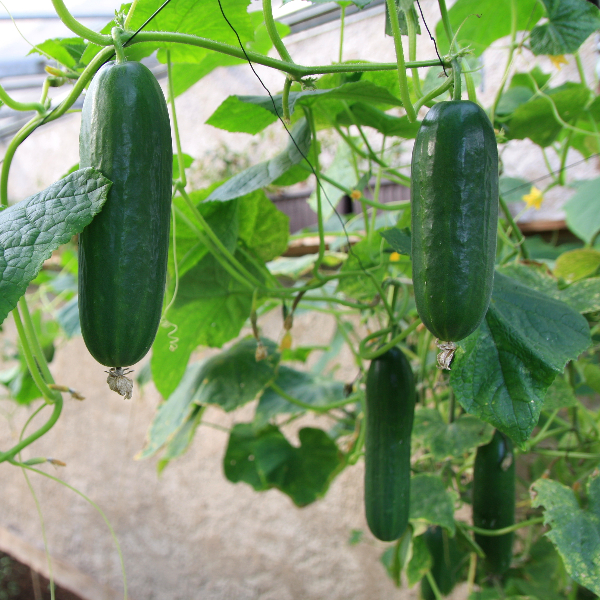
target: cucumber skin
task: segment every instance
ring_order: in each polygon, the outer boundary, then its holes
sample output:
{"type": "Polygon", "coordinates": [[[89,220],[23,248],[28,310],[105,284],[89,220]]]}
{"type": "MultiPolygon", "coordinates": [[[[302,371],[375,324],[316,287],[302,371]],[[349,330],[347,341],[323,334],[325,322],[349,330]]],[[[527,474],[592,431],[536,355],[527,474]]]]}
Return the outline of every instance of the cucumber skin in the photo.
{"type": "MultiPolygon", "coordinates": [[[[506,437],[496,430],[491,442],[478,448],[474,465],[473,492],[473,522],[475,526],[487,529],[499,529],[513,525],[515,521],[515,465],[512,442],[506,437]],[[509,466],[505,471],[502,467],[509,454],[512,458],[509,466]]],[[[501,575],[508,570],[511,562],[514,533],[508,533],[501,536],[486,536],[475,533],[475,540],[486,554],[485,565],[488,571],[497,575],[501,575]]]]}
{"type": "Polygon", "coordinates": [[[393,348],[372,361],[368,371],[366,384],[365,445],[365,509],[368,526],[375,537],[383,541],[391,541],[399,538],[408,526],[410,491],[410,468],[411,436],[416,398],[414,376],[409,362],[399,348],[393,348]]]}
{"type": "Polygon", "coordinates": [[[103,365],[113,367],[127,367],[141,360],[151,347],[159,325],[165,287],[169,239],[172,175],[172,148],[170,122],[164,95],[154,75],[142,63],[126,62],[122,64],[106,63],[94,77],[84,100],[80,136],[80,167],[97,167],[113,183],[103,209],[79,236],[79,306],[82,334],[87,347],[94,358],[103,365]]]}
{"type": "MultiPolygon", "coordinates": [[[[442,595],[447,596],[452,590],[456,584],[457,574],[456,570],[460,559],[460,555],[457,546],[455,537],[449,537],[447,533],[439,526],[434,526],[427,529],[423,536],[433,561],[431,573],[442,595]]],[[[426,576],[421,581],[420,593],[423,600],[436,600],[435,594],[426,576]]]]}
{"type": "Polygon", "coordinates": [[[485,112],[475,103],[468,101],[448,101],[435,104],[425,117],[415,139],[411,166],[412,250],[414,292],[417,311],[425,326],[441,341],[459,341],[474,331],[484,318],[492,293],[498,219],[498,153],[494,130],[485,112]]]}

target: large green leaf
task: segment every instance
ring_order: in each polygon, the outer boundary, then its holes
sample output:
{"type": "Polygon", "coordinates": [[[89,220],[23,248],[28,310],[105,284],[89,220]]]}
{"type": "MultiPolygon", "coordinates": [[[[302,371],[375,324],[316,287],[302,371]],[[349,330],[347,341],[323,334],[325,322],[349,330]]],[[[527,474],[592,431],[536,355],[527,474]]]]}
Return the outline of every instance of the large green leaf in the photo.
{"type": "Polygon", "coordinates": [[[452,367],[450,380],[457,398],[465,410],[490,423],[508,435],[519,445],[527,440],[538,420],[546,392],[557,374],[562,372],[567,361],[575,359],[590,345],[590,333],[586,320],[564,303],[553,299],[501,274],[496,272],[492,297],[486,317],[479,329],[460,343],[452,367]]]}
{"type": "MultiPolygon", "coordinates": [[[[232,28],[237,32],[243,44],[254,39],[254,29],[251,17],[247,11],[250,0],[221,0],[221,5],[228,20],[224,18],[218,2],[207,2],[203,0],[172,0],[144,29],[148,31],[170,31],[191,34],[239,46],[239,42],[232,28]]],[[[171,59],[175,62],[196,62],[202,60],[210,51],[200,48],[178,44],[155,44],[155,47],[171,47],[171,59]]],[[[128,25],[129,29],[136,30],[163,4],[163,0],[139,0],[134,6],[128,25]]]]}
{"type": "Polygon", "coordinates": [[[227,411],[231,411],[254,399],[261,390],[274,378],[279,359],[275,344],[269,340],[262,340],[268,351],[268,358],[258,362],[255,356],[257,341],[250,337],[242,340],[227,350],[201,362],[194,363],[187,367],[184,375],[176,389],[164,403],[160,405],[149,430],[147,446],[138,457],[146,458],[154,454],[173,439],[189,420],[197,405],[214,404],[227,411]]]}
{"type": "Polygon", "coordinates": [[[588,181],[579,186],[576,192],[567,202],[564,207],[568,228],[581,239],[590,244],[594,238],[600,231],[600,211],[598,211],[598,198],[600,194],[600,178],[596,178],[588,181]]]}
{"type": "Polygon", "coordinates": [[[377,130],[386,136],[395,136],[410,139],[415,137],[419,129],[421,123],[418,121],[411,123],[406,116],[400,117],[390,115],[379,109],[369,104],[362,102],[357,102],[349,107],[350,116],[346,110],[342,112],[337,117],[338,124],[343,126],[358,125],[371,127],[377,130]]]}
{"type": "MultiPolygon", "coordinates": [[[[287,394],[299,400],[316,408],[342,400],[344,396],[344,387],[341,382],[319,377],[284,366],[280,366],[277,373],[275,384],[287,394]]],[[[263,392],[256,409],[255,420],[256,425],[264,425],[274,416],[281,413],[294,414],[305,412],[304,408],[291,403],[270,387],[263,392]]]]}
{"type": "Polygon", "coordinates": [[[416,411],[412,434],[417,438],[421,438],[425,445],[429,447],[436,460],[443,460],[449,457],[460,458],[463,454],[476,447],[490,442],[493,435],[493,427],[472,415],[463,415],[450,424],[446,423],[436,409],[424,408],[416,411]]]}
{"type": "Polygon", "coordinates": [[[569,122],[575,120],[582,112],[591,99],[590,90],[583,84],[568,82],[558,87],[547,90],[544,96],[535,95],[528,101],[518,106],[508,122],[507,135],[510,139],[523,139],[528,138],[542,147],[546,147],[556,140],[563,128],[562,124],[557,120],[554,114],[555,108],[562,120],[569,122]]]}
{"type": "Polygon", "coordinates": [[[292,138],[289,142],[286,149],[271,159],[253,166],[234,176],[211,193],[207,200],[227,201],[253,192],[266,186],[282,175],[294,165],[299,164],[309,152],[311,141],[310,128],[305,118],[295,124],[291,131],[292,138]]]}
{"type": "Polygon", "coordinates": [[[250,250],[263,261],[269,261],[282,254],[286,251],[289,237],[289,217],[278,209],[261,189],[239,198],[239,220],[240,226],[239,237],[250,250]]]}
{"type": "Polygon", "coordinates": [[[276,488],[289,496],[296,505],[301,507],[311,503],[325,494],[333,478],[344,466],[345,456],[323,430],[311,428],[302,428],[298,434],[300,446],[296,447],[289,442],[277,427],[270,425],[261,427],[248,423],[241,423],[233,426],[224,460],[224,470],[226,478],[235,483],[242,481],[249,484],[258,491],[276,488]]]}
{"type": "MultiPolygon", "coordinates": [[[[537,22],[543,14],[543,9],[537,0],[519,0],[513,3],[494,0],[458,0],[449,11],[450,20],[454,33],[458,32],[458,41],[462,47],[469,45],[476,55],[481,55],[486,48],[494,41],[510,34],[512,21],[511,6],[515,6],[517,10],[516,21],[516,30],[522,30],[531,29],[537,22]]],[[[441,19],[436,26],[436,35],[439,51],[442,55],[449,51],[449,41],[445,34],[441,19]]]]}
{"type": "Polygon", "coordinates": [[[59,38],[49,39],[33,47],[29,54],[37,53],[43,56],[49,56],[66,67],[71,69],[75,69],[80,66],[80,61],[88,43],[82,38],[76,37],[74,38],[59,38]]]}
{"type": "Polygon", "coordinates": [[[536,55],[559,55],[575,53],[581,45],[590,35],[600,27],[600,12],[594,4],[585,0],[542,0],[547,12],[548,22],[544,23],[533,28],[530,42],[532,51],[536,55]]]}
{"type": "Polygon", "coordinates": [[[587,484],[588,506],[586,510],[581,508],[573,490],[558,482],[547,479],[540,479],[532,485],[532,507],[544,506],[544,523],[553,527],[546,535],[553,542],[562,558],[568,573],[577,582],[595,593],[600,595],[600,476],[590,477],[587,484]]]}
{"type": "Polygon", "coordinates": [[[257,134],[265,128],[279,119],[276,115],[259,105],[241,101],[238,96],[232,95],[225,100],[209,118],[206,122],[208,124],[230,132],[240,132],[252,134],[257,134]]]}
{"type": "Polygon", "coordinates": [[[408,585],[411,587],[420,581],[433,566],[433,559],[427,547],[424,536],[412,537],[411,552],[411,556],[406,567],[406,574],[408,585]]]}
{"type": "Polygon", "coordinates": [[[381,239],[377,236],[373,236],[371,240],[365,239],[352,246],[348,259],[344,264],[341,270],[342,275],[348,273],[348,276],[341,276],[336,290],[345,294],[350,297],[363,300],[372,299],[379,292],[371,277],[380,285],[387,272],[388,255],[381,253],[381,239]],[[349,272],[357,272],[358,274],[352,276],[349,272]],[[371,276],[367,275],[367,270],[371,276]]]}
{"type": "Polygon", "coordinates": [[[445,489],[444,483],[440,476],[429,473],[422,473],[412,477],[410,481],[410,512],[409,516],[411,523],[423,525],[439,525],[447,529],[453,537],[456,527],[454,519],[454,501],[445,489]]]}
{"type": "MultiPolygon", "coordinates": [[[[174,391],[182,377],[190,356],[194,349],[200,345],[218,347],[237,336],[250,313],[253,289],[233,277],[210,253],[204,257],[181,278],[176,302],[167,313],[154,341],[151,359],[154,383],[161,394],[166,398],[174,391]]],[[[246,262],[242,254],[236,253],[235,258],[252,272],[254,268],[246,262]]],[[[255,271],[254,276],[261,277],[255,271]]]]}
{"type": "Polygon", "coordinates": [[[409,229],[401,229],[397,227],[393,227],[379,232],[381,236],[385,239],[394,251],[400,254],[411,256],[411,234],[409,229]]]}
{"type": "MultiPolygon", "coordinates": [[[[171,81],[173,88],[173,93],[175,97],[184,92],[201,79],[218,67],[225,66],[232,66],[247,63],[246,59],[241,59],[218,52],[208,52],[201,60],[193,63],[173,63],[171,71],[171,81]]],[[[250,14],[255,31],[254,40],[243,44],[247,50],[267,55],[271,47],[272,43],[263,22],[261,10],[250,14]]],[[[290,30],[288,26],[276,22],[276,28],[281,38],[289,34],[290,30]]]]}
{"type": "Polygon", "coordinates": [[[89,224],[105,203],[111,184],[99,171],[93,168],[79,169],[44,190],[0,212],[0,324],[16,305],[20,297],[24,295],[28,285],[36,276],[44,263],[59,246],[67,242],[89,224]]]}
{"type": "Polygon", "coordinates": [[[517,280],[523,284],[565,303],[578,312],[583,314],[600,311],[600,277],[593,277],[588,279],[576,281],[565,287],[559,287],[557,279],[553,277],[545,265],[536,263],[525,264],[521,263],[509,263],[496,269],[501,273],[517,280]]]}

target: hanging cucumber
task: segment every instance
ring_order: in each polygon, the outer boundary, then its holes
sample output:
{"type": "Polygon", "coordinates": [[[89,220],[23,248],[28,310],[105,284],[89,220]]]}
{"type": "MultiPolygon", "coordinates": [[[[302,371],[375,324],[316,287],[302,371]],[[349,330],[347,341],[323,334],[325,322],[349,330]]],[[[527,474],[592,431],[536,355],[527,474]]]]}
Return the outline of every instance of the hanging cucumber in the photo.
{"type": "Polygon", "coordinates": [[[365,508],[368,525],[374,536],[383,541],[390,541],[400,538],[408,524],[410,491],[410,461],[411,439],[415,402],[415,382],[410,363],[400,349],[392,348],[371,362],[367,375],[366,388],[365,461],[365,508]]]}
{"type": "Polygon", "coordinates": [[[426,115],[415,139],[411,165],[412,249],[414,293],[418,313],[425,326],[442,342],[454,342],[463,339],[477,328],[485,316],[492,292],[498,217],[498,154],[494,130],[485,112],[475,102],[454,100],[435,104],[426,115]]]}
{"type": "Polygon", "coordinates": [[[149,350],[156,334],[160,319],[165,286],[169,237],[172,176],[172,148],[169,116],[163,93],[155,77],[145,66],[137,62],[110,63],[103,66],[92,80],[83,105],[80,135],[80,167],[97,167],[113,183],[107,200],[102,210],[79,236],[79,306],[82,334],[88,350],[98,362],[109,367],[117,379],[123,374],[122,368],[138,362],[149,350]]]}
{"type": "MultiPolygon", "coordinates": [[[[462,555],[458,548],[455,537],[450,537],[447,532],[439,526],[429,527],[423,535],[424,540],[431,555],[433,562],[431,569],[431,573],[442,595],[447,596],[452,590],[457,580],[457,576],[461,561],[462,555]]],[[[436,600],[435,594],[426,576],[421,581],[421,597],[425,600],[436,600]]]]}
{"type": "MultiPolygon", "coordinates": [[[[474,465],[473,488],[473,522],[476,527],[487,529],[499,529],[513,525],[515,521],[515,466],[512,443],[509,438],[496,430],[491,442],[478,448],[474,465]]],[[[488,571],[497,575],[503,574],[509,567],[512,560],[513,532],[498,536],[487,536],[475,533],[475,540],[486,554],[485,566],[488,571]]]]}

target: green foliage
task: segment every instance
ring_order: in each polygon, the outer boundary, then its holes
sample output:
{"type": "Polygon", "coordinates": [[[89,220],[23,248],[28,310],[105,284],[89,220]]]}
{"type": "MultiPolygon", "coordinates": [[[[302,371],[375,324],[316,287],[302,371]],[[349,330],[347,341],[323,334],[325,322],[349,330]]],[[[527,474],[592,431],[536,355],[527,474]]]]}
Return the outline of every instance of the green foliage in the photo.
{"type": "Polygon", "coordinates": [[[24,294],[30,281],[34,279],[44,263],[58,247],[67,242],[84,228],[101,209],[106,200],[111,184],[100,172],[92,168],[79,170],[56,182],[44,190],[0,212],[0,236],[3,252],[0,262],[0,322],[2,322],[24,294]]]}
{"type": "Polygon", "coordinates": [[[555,481],[540,479],[532,486],[532,506],[544,506],[544,522],[553,528],[546,535],[556,547],[563,560],[568,573],[576,582],[600,595],[600,476],[589,477],[587,485],[587,508],[581,508],[577,498],[571,489],[555,481]]]}

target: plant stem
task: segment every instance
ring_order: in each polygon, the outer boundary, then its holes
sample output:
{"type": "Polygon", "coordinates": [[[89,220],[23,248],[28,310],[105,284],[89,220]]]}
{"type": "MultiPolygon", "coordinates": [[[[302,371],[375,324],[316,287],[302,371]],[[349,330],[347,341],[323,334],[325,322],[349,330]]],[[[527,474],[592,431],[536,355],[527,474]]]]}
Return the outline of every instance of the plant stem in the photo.
{"type": "Polygon", "coordinates": [[[121,35],[122,31],[119,27],[113,27],[111,31],[111,35],[113,39],[116,56],[116,64],[124,64],[126,61],[125,53],[123,47],[121,39],[121,35]]]}
{"type": "Polygon", "coordinates": [[[510,71],[516,46],[517,22],[517,0],[511,0],[511,38],[509,48],[509,52],[504,72],[490,112],[490,119],[493,125],[495,120],[495,116],[499,102],[503,93],[510,71]]]}
{"type": "Polygon", "coordinates": [[[416,121],[417,117],[412,104],[408,87],[408,81],[406,75],[406,65],[404,59],[403,49],[397,10],[396,5],[394,0],[386,0],[389,17],[393,35],[397,61],[397,67],[400,91],[400,96],[409,121],[412,122],[416,121]]]}
{"type": "Polygon", "coordinates": [[[417,112],[423,105],[425,105],[435,98],[446,92],[453,84],[453,79],[449,77],[444,81],[444,83],[437,88],[431,91],[427,94],[418,99],[414,107],[417,112]]]}
{"type": "Polygon", "coordinates": [[[173,127],[175,138],[179,171],[179,183],[184,189],[187,184],[183,154],[181,146],[175,103],[175,98],[172,74],[172,66],[170,50],[167,50],[167,67],[168,79],[169,99],[171,106],[171,115],[173,123],[173,127]]]}
{"type": "Polygon", "coordinates": [[[373,333],[363,339],[359,345],[359,353],[360,357],[366,360],[372,360],[380,356],[395,346],[413,332],[422,323],[418,318],[410,325],[386,344],[374,351],[368,351],[366,348],[366,344],[373,339],[385,335],[391,331],[389,327],[373,333]]]}
{"type": "Polygon", "coordinates": [[[63,1],[64,0],[52,0],[52,3],[57,14],[65,26],[79,36],[101,46],[111,46],[113,43],[113,38],[109,35],[100,34],[86,27],[76,20],[69,12],[63,1]]]}
{"type": "Polygon", "coordinates": [[[288,127],[291,123],[291,116],[289,104],[289,97],[291,86],[293,81],[291,77],[286,77],[284,82],[284,86],[282,94],[282,99],[283,119],[288,127]]]}
{"type": "Polygon", "coordinates": [[[0,86],[0,99],[5,105],[14,110],[21,111],[36,111],[40,114],[45,113],[45,109],[44,105],[38,102],[23,103],[15,100],[9,96],[2,86],[0,86]]]}
{"type": "Polygon", "coordinates": [[[315,405],[304,402],[290,395],[275,383],[271,382],[269,385],[273,391],[292,404],[308,410],[319,412],[326,412],[335,408],[338,408],[360,400],[358,396],[351,396],[342,400],[325,405],[315,405]]]}
{"type": "Polygon", "coordinates": [[[457,59],[452,62],[453,68],[453,86],[454,86],[452,99],[455,101],[461,100],[462,91],[461,86],[461,69],[457,59]]]}
{"type": "Polygon", "coordinates": [[[282,60],[283,60],[289,63],[294,63],[282,40],[277,31],[276,25],[273,17],[271,0],[262,0],[263,10],[263,16],[265,25],[270,39],[282,60]]]}
{"type": "MultiPolygon", "coordinates": [[[[409,43],[409,61],[416,61],[417,32],[417,23],[413,9],[410,9],[405,12],[409,43]]],[[[419,98],[423,95],[420,84],[420,80],[417,68],[412,68],[411,71],[414,92],[416,97],[419,98]]]]}
{"type": "Polygon", "coordinates": [[[518,251],[522,258],[526,260],[529,259],[529,253],[525,245],[525,238],[515,222],[505,201],[503,197],[500,194],[499,199],[500,206],[511,228],[512,232],[517,239],[517,243],[518,251]]]}
{"type": "Polygon", "coordinates": [[[342,4],[341,8],[340,21],[340,36],[339,45],[338,62],[342,64],[344,35],[345,23],[345,16],[346,6],[342,4]]]}
{"type": "Polygon", "coordinates": [[[521,528],[529,526],[543,523],[545,517],[536,517],[531,519],[502,528],[493,530],[480,528],[466,523],[462,523],[462,526],[478,534],[491,537],[501,536],[516,531],[521,528]]]}
{"type": "Polygon", "coordinates": [[[23,320],[24,330],[28,343],[33,351],[33,355],[42,374],[48,384],[54,383],[54,380],[49,369],[46,359],[38,339],[28,307],[25,296],[22,296],[19,301],[18,305],[23,316],[23,320]]]}

